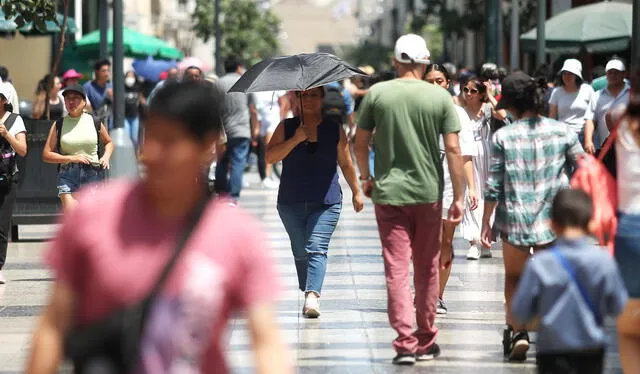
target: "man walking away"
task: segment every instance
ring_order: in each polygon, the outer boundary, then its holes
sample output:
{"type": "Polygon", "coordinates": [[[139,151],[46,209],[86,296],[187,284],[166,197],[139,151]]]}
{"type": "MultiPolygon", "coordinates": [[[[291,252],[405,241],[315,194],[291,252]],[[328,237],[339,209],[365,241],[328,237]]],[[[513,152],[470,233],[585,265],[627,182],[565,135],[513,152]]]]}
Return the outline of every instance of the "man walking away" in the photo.
{"type": "MultiPolygon", "coordinates": [[[[243,184],[243,178],[244,168],[252,139],[255,140],[260,136],[254,94],[235,93],[226,93],[222,109],[222,118],[225,132],[227,136],[227,143],[226,150],[216,168],[216,193],[228,193],[233,200],[238,200],[243,184]],[[230,179],[228,176],[230,166],[230,179]]],[[[244,65],[237,57],[230,57],[225,62],[225,75],[218,80],[215,84],[218,88],[226,92],[237,82],[245,71],[244,65]]]]}
{"type": "Polygon", "coordinates": [[[429,59],[429,52],[423,38],[409,33],[396,41],[394,62],[399,78],[374,85],[365,97],[359,109],[356,142],[357,159],[365,192],[373,190],[373,200],[383,252],[388,299],[388,312],[390,324],[399,335],[392,344],[398,355],[393,359],[393,364],[412,365],[417,360],[430,360],[441,354],[436,339],[435,317],[439,291],[439,267],[441,240],[443,183],[443,169],[439,145],[440,135],[444,137],[446,158],[448,162],[455,197],[449,211],[449,221],[460,222],[463,212],[463,163],[459,146],[458,133],[461,127],[450,94],[441,87],[422,81],[429,59]],[[374,141],[375,151],[375,180],[371,181],[368,164],[370,140],[374,129],[376,133],[374,141]],[[414,319],[413,300],[409,282],[409,261],[413,261],[417,331],[413,330],[414,319]]]}

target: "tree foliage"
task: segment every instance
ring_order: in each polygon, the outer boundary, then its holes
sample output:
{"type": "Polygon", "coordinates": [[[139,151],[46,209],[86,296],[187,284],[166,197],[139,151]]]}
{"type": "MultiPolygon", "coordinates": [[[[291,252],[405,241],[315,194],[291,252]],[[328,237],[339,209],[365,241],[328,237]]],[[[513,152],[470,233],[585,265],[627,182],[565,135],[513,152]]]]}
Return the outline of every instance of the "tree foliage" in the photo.
{"type": "MultiPolygon", "coordinates": [[[[53,76],[57,75],[64,50],[66,29],[69,10],[70,0],[61,0],[64,10],[62,24],[60,24],[57,15],[57,11],[58,1],[54,0],[0,0],[2,9],[7,19],[15,17],[14,21],[19,28],[23,27],[26,23],[32,23],[39,32],[43,33],[47,32],[46,21],[54,21],[60,28],[58,35],[58,49],[56,53],[50,75],[53,76]]],[[[45,100],[45,112],[49,119],[49,100],[45,100]]],[[[54,79],[49,79],[49,83],[48,92],[53,87],[54,79]]]]}
{"type": "MultiPolygon", "coordinates": [[[[277,55],[279,51],[279,44],[278,37],[280,30],[280,19],[268,9],[261,9],[254,0],[221,0],[221,14],[220,18],[221,34],[221,56],[237,56],[252,64],[262,59],[277,55]]],[[[195,22],[194,29],[196,35],[206,40],[215,37],[214,10],[213,0],[196,0],[196,7],[192,16],[195,22]]]]}
{"type": "Polygon", "coordinates": [[[33,23],[36,29],[41,32],[46,32],[46,21],[52,21],[58,24],[58,20],[56,16],[57,1],[53,0],[0,0],[2,4],[2,9],[7,19],[15,17],[14,21],[20,29],[22,27],[27,23],[33,23]]]}

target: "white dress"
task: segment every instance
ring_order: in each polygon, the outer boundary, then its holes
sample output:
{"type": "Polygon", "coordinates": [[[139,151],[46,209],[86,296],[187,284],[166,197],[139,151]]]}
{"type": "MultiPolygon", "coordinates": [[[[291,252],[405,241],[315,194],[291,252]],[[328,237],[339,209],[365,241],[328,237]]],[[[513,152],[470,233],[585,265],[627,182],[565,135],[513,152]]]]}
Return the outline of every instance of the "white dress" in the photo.
{"type": "MultiPolygon", "coordinates": [[[[460,122],[461,128],[459,135],[459,143],[462,156],[476,156],[477,152],[469,116],[465,110],[456,104],[455,108],[460,122]]],[[[452,184],[446,157],[444,157],[445,151],[444,142],[442,136],[440,138],[440,149],[443,160],[443,167],[444,187],[442,205],[442,219],[447,219],[449,208],[453,201],[454,196],[452,184]]]]}
{"type": "Polygon", "coordinates": [[[481,238],[482,219],[484,210],[484,197],[485,185],[488,178],[488,170],[490,162],[491,138],[490,124],[491,112],[486,109],[487,104],[484,104],[482,112],[483,114],[480,118],[474,117],[469,119],[473,132],[474,138],[475,154],[473,160],[475,183],[478,200],[478,207],[474,210],[466,209],[463,218],[460,228],[464,239],[470,241],[479,241],[481,238]]]}

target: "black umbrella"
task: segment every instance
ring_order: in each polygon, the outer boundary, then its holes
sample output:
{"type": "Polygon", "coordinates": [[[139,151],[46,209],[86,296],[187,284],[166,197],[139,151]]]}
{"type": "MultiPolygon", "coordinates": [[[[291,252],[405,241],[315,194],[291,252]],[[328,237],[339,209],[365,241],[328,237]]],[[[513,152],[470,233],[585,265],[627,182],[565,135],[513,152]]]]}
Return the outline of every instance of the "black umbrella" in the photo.
{"type": "Polygon", "coordinates": [[[263,60],[252,67],[230,88],[228,92],[241,92],[245,93],[252,92],[288,90],[304,91],[358,75],[368,75],[359,69],[348,64],[334,55],[326,53],[311,53],[263,60]]]}

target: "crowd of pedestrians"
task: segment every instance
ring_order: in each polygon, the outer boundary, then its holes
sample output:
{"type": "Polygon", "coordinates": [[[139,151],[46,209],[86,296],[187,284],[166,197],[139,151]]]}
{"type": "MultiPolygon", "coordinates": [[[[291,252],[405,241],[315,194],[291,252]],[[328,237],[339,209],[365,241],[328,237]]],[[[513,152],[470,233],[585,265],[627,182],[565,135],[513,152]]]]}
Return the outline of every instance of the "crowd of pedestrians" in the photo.
{"type": "MultiPolygon", "coordinates": [[[[640,168],[640,78],[626,79],[626,66],[619,58],[610,59],[605,68],[607,86],[596,91],[586,80],[580,60],[566,58],[554,84],[544,77],[484,64],[476,74],[433,62],[423,37],[409,33],[396,40],[393,57],[394,75],[372,74],[303,91],[273,91],[257,93],[227,93],[246,71],[244,62],[231,55],[225,62],[223,77],[208,76],[197,66],[168,70],[147,96],[134,70],[121,77],[125,84],[125,128],[146,171],[143,180],[102,185],[115,148],[109,135],[113,96],[109,60],[95,63],[93,79],[81,86],[82,75],[71,69],[61,77],[44,76],[35,91],[32,118],[52,121],[41,159],[57,166],[57,190],[64,209],[62,227],[46,257],[56,276],[51,297],[35,335],[28,373],[53,372],[69,350],[63,338],[97,322],[112,321],[115,312],[144,301],[144,333],[139,339],[139,360],[104,368],[124,372],[226,372],[222,351],[221,334],[233,311],[246,311],[259,371],[266,373],[289,373],[291,366],[275,322],[274,307],[279,287],[259,224],[239,208],[245,170],[251,153],[255,151],[262,189],[278,189],[276,209],[289,238],[299,288],[305,299],[301,315],[319,319],[323,282],[331,257],[331,240],[344,206],[340,178],[349,186],[354,212],[361,212],[371,197],[380,239],[385,274],[388,320],[395,332],[393,364],[409,365],[441,356],[435,315],[447,313],[446,289],[454,258],[453,239],[457,229],[466,243],[466,260],[489,259],[500,241],[504,266],[505,327],[502,342],[506,361],[526,361],[531,331],[538,331],[536,359],[540,373],[602,373],[606,348],[605,317],[617,317],[621,363],[625,373],[640,373],[640,277],[635,273],[640,262],[640,168]],[[587,190],[570,189],[572,175],[589,154],[601,156],[618,181],[616,202],[594,201],[587,190]],[[591,240],[595,214],[604,203],[617,204],[618,218],[614,257],[591,240]],[[274,178],[272,165],[281,165],[281,174],[274,178]],[[204,182],[214,178],[213,190],[204,182]]],[[[19,101],[5,69],[0,68],[0,284],[7,250],[9,225],[17,188],[15,156],[27,154],[26,129],[18,110],[19,101]]],[[[73,359],[80,374],[108,364],[85,353],[73,359]]]]}

